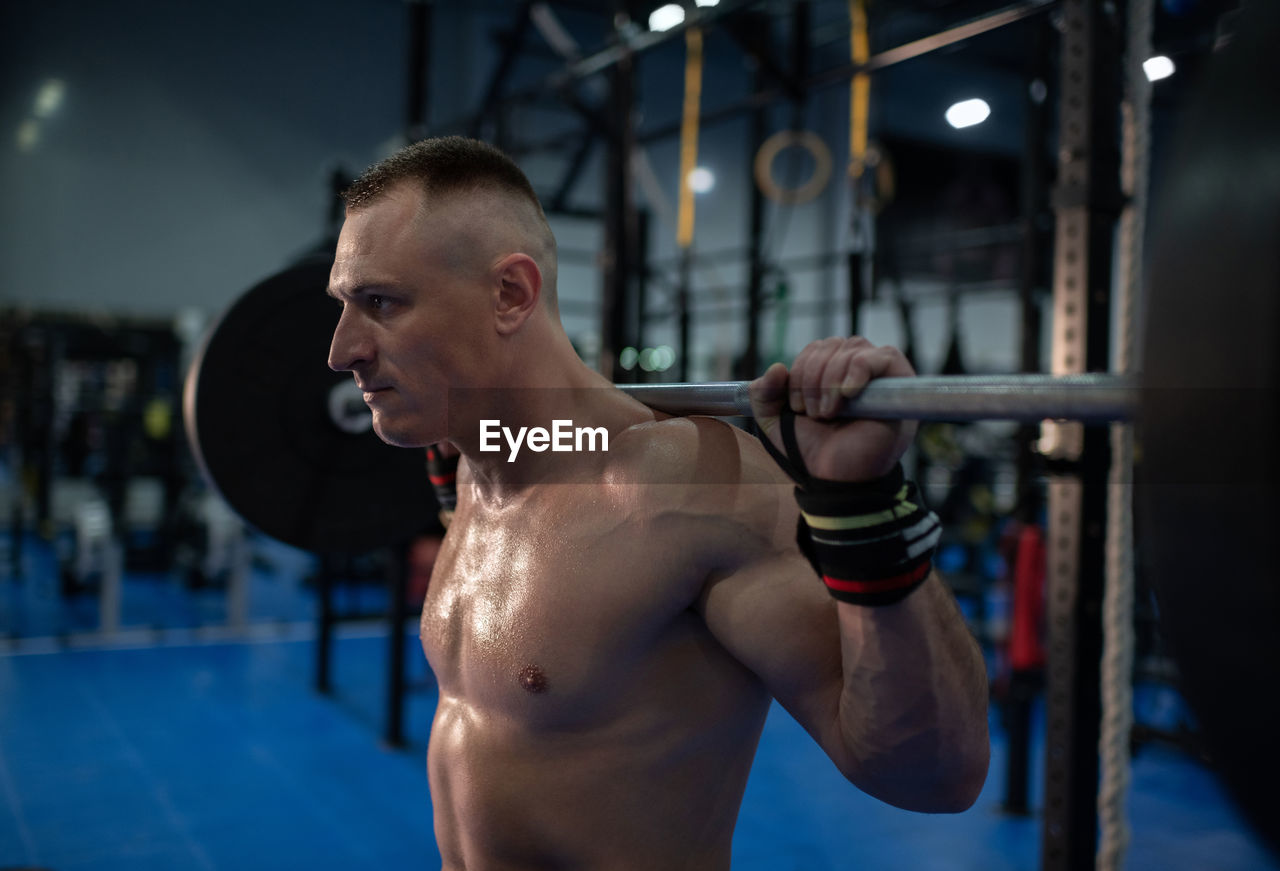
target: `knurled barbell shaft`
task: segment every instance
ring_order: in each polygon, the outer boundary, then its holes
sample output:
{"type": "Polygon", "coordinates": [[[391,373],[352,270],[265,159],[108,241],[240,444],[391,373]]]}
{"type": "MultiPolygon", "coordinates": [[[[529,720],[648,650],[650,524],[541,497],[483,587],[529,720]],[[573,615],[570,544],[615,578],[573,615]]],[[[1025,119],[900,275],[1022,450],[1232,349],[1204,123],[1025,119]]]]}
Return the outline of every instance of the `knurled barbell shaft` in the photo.
{"type": "MultiPolygon", "coordinates": [[[[837,416],[865,418],[962,421],[1008,420],[1032,423],[1047,419],[1074,420],[1092,424],[1132,420],[1137,406],[1137,381],[1123,376],[1104,374],[1073,375],[929,376],[875,379],[858,396],[845,401],[837,416]]],[[[618,385],[625,392],[652,408],[678,415],[751,416],[747,381],[706,383],[618,385]]]]}

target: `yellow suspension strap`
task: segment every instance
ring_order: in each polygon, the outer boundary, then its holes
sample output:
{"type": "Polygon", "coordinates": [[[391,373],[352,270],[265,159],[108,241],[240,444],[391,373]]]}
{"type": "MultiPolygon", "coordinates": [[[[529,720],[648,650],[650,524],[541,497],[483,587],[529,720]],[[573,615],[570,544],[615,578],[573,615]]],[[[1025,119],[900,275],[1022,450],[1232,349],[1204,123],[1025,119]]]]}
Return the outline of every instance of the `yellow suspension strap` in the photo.
{"type": "Polygon", "coordinates": [[[691,27],[686,32],[687,56],[685,70],[685,87],[681,134],[680,159],[680,177],[677,232],[677,244],[683,250],[689,249],[693,240],[695,203],[690,177],[696,166],[697,156],[703,64],[703,35],[699,28],[691,27]]]}
{"type": "Polygon", "coordinates": [[[686,32],[685,90],[681,129],[679,194],[677,224],[677,242],[680,253],[677,297],[679,316],[679,358],[678,375],[682,382],[689,376],[690,316],[695,205],[691,176],[696,167],[703,65],[703,34],[699,28],[691,27],[686,32]]]}
{"type": "MultiPolygon", "coordinates": [[[[851,88],[850,129],[850,160],[849,173],[855,181],[861,178],[864,172],[867,157],[870,91],[870,73],[858,72],[853,76],[851,88]]],[[[868,24],[866,10],[866,0],[847,0],[851,24],[850,42],[852,63],[856,67],[863,67],[870,59],[868,24]]]]}

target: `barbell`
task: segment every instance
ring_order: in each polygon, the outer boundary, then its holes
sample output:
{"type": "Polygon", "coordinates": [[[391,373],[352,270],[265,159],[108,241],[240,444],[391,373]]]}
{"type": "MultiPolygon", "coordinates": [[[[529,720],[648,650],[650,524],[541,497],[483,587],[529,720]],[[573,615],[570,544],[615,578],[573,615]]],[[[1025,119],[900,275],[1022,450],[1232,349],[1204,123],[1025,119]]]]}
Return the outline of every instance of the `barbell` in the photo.
{"type": "MultiPolygon", "coordinates": [[[[1280,30],[1280,3],[1247,3],[1235,42],[1219,55],[1183,123],[1179,144],[1154,204],[1142,381],[1107,375],[881,379],[841,410],[845,415],[932,420],[1136,420],[1142,442],[1136,524],[1142,567],[1157,589],[1163,629],[1179,662],[1182,685],[1228,785],[1256,825],[1280,847],[1280,696],[1280,585],[1270,544],[1280,526],[1280,401],[1280,251],[1280,88],[1280,54],[1271,47],[1280,30]]],[[[274,538],[312,551],[358,551],[408,539],[430,524],[435,511],[420,452],[389,448],[371,432],[367,411],[349,376],[331,372],[324,363],[338,312],[325,295],[331,257],[311,257],[251,288],[220,320],[193,360],[184,397],[184,418],[193,453],[209,481],[247,522],[274,538]]],[[[715,384],[629,385],[622,388],[641,401],[673,414],[748,415],[745,381],[715,384]]]]}
{"type": "MultiPolygon", "coordinates": [[[[410,537],[429,524],[435,511],[419,453],[386,446],[372,433],[370,412],[348,374],[330,372],[325,362],[337,312],[329,298],[314,291],[327,285],[331,257],[319,254],[257,284],[233,304],[206,338],[193,359],[184,396],[184,418],[193,453],[209,481],[247,522],[274,538],[311,551],[363,551],[410,537]]],[[[1030,422],[1056,418],[1096,424],[1135,417],[1141,391],[1134,380],[1113,374],[1078,375],[930,376],[878,379],[842,405],[837,414],[849,417],[961,421],[996,419],[1030,422]]],[[[617,385],[625,392],[653,408],[675,415],[751,416],[747,381],[702,383],[617,385]]]]}
{"type": "MultiPolygon", "coordinates": [[[[1094,374],[1056,376],[1031,374],[988,376],[924,376],[876,379],[855,397],[841,402],[834,415],[849,418],[964,421],[1005,420],[1033,423],[1048,419],[1098,423],[1133,420],[1138,407],[1139,388],[1135,379],[1120,375],[1094,374]]],[[[652,408],[675,415],[752,416],[747,381],[728,382],[618,385],[623,391],[652,408]]]]}

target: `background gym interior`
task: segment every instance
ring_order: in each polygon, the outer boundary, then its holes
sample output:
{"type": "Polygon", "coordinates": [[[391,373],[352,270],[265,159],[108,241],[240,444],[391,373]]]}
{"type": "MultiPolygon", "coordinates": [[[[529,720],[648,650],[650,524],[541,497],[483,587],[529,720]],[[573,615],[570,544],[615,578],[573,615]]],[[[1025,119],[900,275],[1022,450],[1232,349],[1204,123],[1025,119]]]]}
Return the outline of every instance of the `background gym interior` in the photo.
{"type": "MultiPolygon", "coordinates": [[[[183,385],[211,330],[227,328],[256,355],[210,389],[209,413],[272,433],[235,448],[262,452],[296,482],[325,482],[337,504],[366,492],[326,459],[342,438],[373,438],[331,385],[324,317],[338,317],[323,288],[342,214],[337,192],[365,166],[423,135],[466,134],[500,145],[532,178],[560,244],[560,312],[581,357],[617,383],[747,380],[819,337],[857,333],[904,349],[922,375],[1133,371],[1123,325],[1144,312],[1119,291],[1145,259],[1141,232],[1175,166],[1175,145],[1214,61],[1241,37],[1238,0],[686,0],[334,0],[207,4],[7,0],[0,14],[0,540],[0,868],[117,869],[438,868],[423,759],[436,689],[417,642],[417,616],[441,534],[418,456],[409,460],[404,516],[416,519],[391,542],[376,517],[334,538],[310,486],[208,480],[183,428],[183,385]],[[319,332],[265,308],[231,317],[231,304],[263,284],[319,303],[319,332]],[[248,386],[265,365],[287,368],[289,389],[321,400],[277,402],[248,386]],[[1079,258],[1064,240],[1073,209],[1093,221],[1079,258]],[[1068,292],[1076,276],[1093,290],[1077,308],[1068,292]],[[1121,176],[1133,159],[1151,191],[1121,176]]],[[[1133,658],[1119,703],[1132,715],[1108,740],[1100,700],[1118,680],[1100,663],[1106,574],[1098,515],[1050,512],[1050,490],[1073,476],[1106,485],[1106,468],[1082,459],[1080,424],[936,420],[924,423],[907,463],[945,527],[938,563],[986,655],[991,683],[992,766],[982,798],[963,815],[930,817],[894,810],[850,788],[785,711],[770,714],[734,839],[734,869],[1280,869],[1276,821],[1240,807],[1185,695],[1141,548],[1132,554],[1133,602],[1120,630],[1133,658]],[[1074,604],[1054,629],[1054,590],[1074,604]],[[1070,526],[1071,558],[1054,554],[1070,526]]]]}

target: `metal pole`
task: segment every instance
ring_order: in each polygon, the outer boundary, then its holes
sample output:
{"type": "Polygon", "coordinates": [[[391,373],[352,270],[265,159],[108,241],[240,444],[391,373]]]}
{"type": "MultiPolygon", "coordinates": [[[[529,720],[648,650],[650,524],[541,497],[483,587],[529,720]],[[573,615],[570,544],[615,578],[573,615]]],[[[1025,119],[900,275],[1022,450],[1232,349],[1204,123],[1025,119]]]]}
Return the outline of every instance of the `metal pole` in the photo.
{"type": "Polygon", "coordinates": [[[677,375],[682,379],[689,377],[692,347],[691,340],[691,313],[690,309],[691,285],[692,251],[689,247],[681,251],[679,275],[679,284],[677,292],[678,326],[677,361],[677,375]]]}
{"type": "Polygon", "coordinates": [[[497,64],[492,73],[479,109],[473,117],[467,131],[471,138],[480,138],[483,132],[483,124],[498,104],[502,90],[508,79],[518,57],[526,33],[531,22],[530,11],[533,4],[526,0],[517,11],[513,25],[502,39],[501,53],[497,64]]]}
{"type": "Polygon", "coordinates": [[[409,4],[409,55],[407,75],[405,137],[410,142],[424,138],[427,134],[427,104],[430,93],[430,51],[432,16],[431,0],[412,0],[409,4]]]}
{"type": "Polygon", "coordinates": [[[384,724],[384,741],[387,746],[399,747],[404,745],[403,727],[403,698],[405,690],[405,664],[404,623],[407,616],[406,606],[408,565],[408,544],[385,549],[383,560],[388,576],[388,584],[390,600],[388,610],[388,664],[386,694],[386,718],[384,724]]]}
{"type": "Polygon", "coordinates": [[[321,555],[317,572],[316,591],[318,605],[314,686],[318,693],[327,694],[330,690],[330,660],[332,637],[335,620],[332,598],[333,594],[334,576],[336,571],[335,558],[330,554],[321,555]]]}
{"type": "Polygon", "coordinates": [[[631,162],[634,146],[634,130],[632,112],[634,104],[635,72],[630,56],[618,60],[611,70],[611,121],[614,133],[608,148],[605,176],[605,201],[606,205],[604,285],[602,303],[602,338],[599,367],[602,374],[611,379],[622,376],[624,371],[616,364],[621,350],[628,344],[628,314],[635,242],[635,225],[631,162]]]}
{"type": "MultiPolygon", "coordinates": [[[[1110,434],[1107,428],[1082,429],[1072,424],[1046,425],[1041,442],[1057,470],[1049,484],[1046,621],[1047,631],[1045,787],[1041,871],[1091,871],[1095,866],[1098,820],[1101,654],[1110,434]]],[[[1111,262],[1117,217],[1123,204],[1120,179],[1118,107],[1122,98],[1121,34],[1115,5],[1103,0],[1067,0],[1063,4],[1059,109],[1059,162],[1055,195],[1054,296],[1052,366],[1054,373],[1100,372],[1109,368],[1111,262]]]]}
{"type": "Polygon", "coordinates": [[[249,599],[249,588],[251,565],[251,557],[243,526],[237,525],[227,546],[229,553],[226,597],[227,624],[236,634],[244,632],[248,625],[249,599]]]}
{"type": "MultiPolygon", "coordinates": [[[[762,301],[764,276],[766,267],[763,246],[765,199],[760,188],[749,175],[750,198],[748,234],[749,254],[749,276],[747,292],[747,305],[745,347],[744,356],[735,375],[746,376],[759,371],[760,351],[760,324],[763,306],[762,301]]],[[[748,144],[750,149],[746,162],[749,174],[754,157],[762,145],[766,136],[766,111],[758,107],[752,114],[748,144]]],[[[763,85],[764,79],[762,71],[757,69],[755,79],[757,89],[763,85]]],[[[767,19],[762,18],[758,24],[767,35],[767,19]]]]}
{"type": "MultiPolygon", "coordinates": [[[[1046,212],[1048,200],[1048,177],[1045,149],[1049,127],[1048,83],[1051,79],[1050,24],[1043,18],[1035,23],[1035,31],[1028,47],[1028,79],[1041,84],[1045,90],[1037,95],[1029,87],[1024,104],[1027,115],[1024,131],[1024,153],[1021,165],[1022,235],[1019,289],[1022,317],[1020,367],[1023,372],[1038,372],[1041,367],[1041,316],[1036,294],[1041,284],[1049,237],[1038,228],[1038,219],[1046,212]]],[[[1009,739],[1003,810],[1008,814],[1029,815],[1030,764],[1033,703],[1043,687],[1043,668],[1015,667],[1010,675],[1004,715],[1009,739]]],[[[1022,425],[1014,438],[1018,446],[1016,465],[1017,519],[1024,524],[1039,524],[1043,499],[1038,477],[1041,457],[1034,447],[1040,432],[1035,424],[1022,425]]]]}
{"type": "Polygon", "coordinates": [[[98,545],[101,570],[99,601],[100,634],[110,637],[119,631],[121,622],[122,579],[124,559],[124,542],[113,535],[107,534],[98,545]]]}
{"type": "MultiPolygon", "coordinates": [[[[632,306],[628,315],[631,325],[631,336],[637,350],[645,345],[645,316],[648,299],[648,284],[650,276],[648,260],[651,219],[651,211],[637,208],[636,213],[636,225],[635,276],[632,306]]],[[[687,380],[688,374],[681,370],[681,380],[687,380]]]]}
{"type": "MultiPolygon", "coordinates": [[[[1137,403],[1137,383],[1120,376],[1100,374],[1068,376],[1028,375],[990,376],[943,376],[884,378],[871,382],[859,395],[846,401],[836,416],[869,418],[961,421],[992,420],[1034,421],[1057,419],[1096,423],[1133,419],[1137,403]]],[[[677,415],[750,416],[749,381],[681,384],[617,385],[624,392],[655,409],[677,415]]]]}

